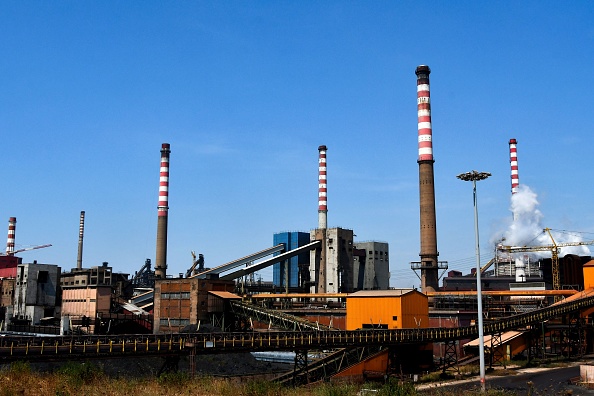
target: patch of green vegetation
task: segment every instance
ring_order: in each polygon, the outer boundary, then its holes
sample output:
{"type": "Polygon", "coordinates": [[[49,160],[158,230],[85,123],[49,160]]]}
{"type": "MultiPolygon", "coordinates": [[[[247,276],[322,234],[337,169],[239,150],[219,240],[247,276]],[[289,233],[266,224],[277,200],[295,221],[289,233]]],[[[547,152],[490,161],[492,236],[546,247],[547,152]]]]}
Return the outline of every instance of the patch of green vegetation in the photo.
{"type": "Polygon", "coordinates": [[[280,384],[274,382],[262,380],[254,380],[246,383],[243,388],[242,393],[241,391],[242,396],[278,396],[283,395],[283,390],[280,384]]]}
{"type": "Polygon", "coordinates": [[[14,375],[25,375],[30,374],[31,370],[30,364],[28,362],[22,361],[15,361],[10,364],[9,372],[14,375]]]}
{"type": "Polygon", "coordinates": [[[159,385],[171,387],[181,387],[185,386],[188,381],[190,380],[190,376],[186,373],[180,372],[165,372],[157,377],[157,382],[159,385]]]}
{"type": "Polygon", "coordinates": [[[65,377],[70,384],[75,386],[79,386],[86,383],[90,383],[95,380],[100,378],[103,374],[102,370],[95,364],[86,362],[82,363],[72,362],[68,362],[57,370],[58,374],[65,377]]]}
{"type": "Polygon", "coordinates": [[[315,388],[313,392],[315,396],[355,396],[359,390],[357,386],[347,383],[340,383],[336,384],[328,383],[324,383],[319,386],[315,388]]]}

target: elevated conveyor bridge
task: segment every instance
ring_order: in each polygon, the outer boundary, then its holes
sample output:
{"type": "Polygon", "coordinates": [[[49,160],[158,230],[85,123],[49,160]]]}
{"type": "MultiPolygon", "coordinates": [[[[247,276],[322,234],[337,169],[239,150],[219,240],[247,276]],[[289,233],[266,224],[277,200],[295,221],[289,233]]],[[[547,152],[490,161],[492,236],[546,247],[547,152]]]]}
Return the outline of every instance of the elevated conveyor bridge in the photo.
{"type": "MultiPolygon", "coordinates": [[[[4,334],[0,337],[0,363],[18,360],[62,360],[133,356],[229,353],[280,350],[300,351],[350,349],[355,355],[365,349],[371,353],[376,352],[383,348],[405,344],[422,344],[430,342],[446,342],[462,339],[476,338],[478,334],[478,326],[451,328],[427,328],[384,330],[379,329],[346,331],[323,328],[317,329],[317,324],[314,328],[305,326],[296,331],[281,331],[229,333],[191,333],[146,335],[78,336],[39,337],[4,334]]],[[[590,290],[579,297],[538,310],[495,320],[484,325],[484,334],[499,334],[506,331],[538,325],[547,320],[577,313],[594,307],[594,291],[590,290]]],[[[245,309],[248,314],[253,314],[257,311],[238,305],[233,309],[245,309]]],[[[295,326],[289,319],[279,316],[279,321],[285,321],[286,326],[295,326]]]]}

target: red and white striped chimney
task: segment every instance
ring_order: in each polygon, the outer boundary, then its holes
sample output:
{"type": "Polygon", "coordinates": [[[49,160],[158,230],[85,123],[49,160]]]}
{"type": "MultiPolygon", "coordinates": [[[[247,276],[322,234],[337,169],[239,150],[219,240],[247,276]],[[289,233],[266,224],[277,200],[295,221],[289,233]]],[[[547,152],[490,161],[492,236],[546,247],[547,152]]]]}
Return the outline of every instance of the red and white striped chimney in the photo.
{"type": "Polygon", "coordinates": [[[16,221],[16,217],[9,217],[8,233],[6,251],[6,255],[10,255],[14,252],[15,248],[15,239],[16,221]]]}
{"type": "Polygon", "coordinates": [[[517,143],[516,139],[510,139],[509,142],[510,159],[511,171],[511,189],[513,195],[518,191],[519,181],[518,169],[517,150],[517,143]]]}
{"type": "Polygon", "coordinates": [[[417,98],[418,120],[418,160],[423,161],[428,160],[433,162],[432,139],[431,108],[430,99],[430,90],[429,79],[430,69],[428,66],[422,65],[417,67],[416,71],[417,77],[417,98]]]}
{"type": "Polygon", "coordinates": [[[159,189],[158,214],[157,239],[155,269],[155,278],[166,278],[167,260],[167,233],[168,211],[168,199],[169,177],[170,144],[163,142],[161,152],[160,176],[159,189]]]}
{"type": "Polygon", "coordinates": [[[420,225],[421,249],[420,253],[421,265],[421,288],[423,292],[439,290],[439,273],[436,224],[435,191],[434,184],[434,162],[432,146],[432,131],[429,75],[431,71],[427,65],[421,65],[416,68],[415,73],[417,77],[417,101],[418,123],[418,154],[419,174],[420,218],[420,225]]]}
{"type": "Polygon", "coordinates": [[[319,153],[319,177],[318,202],[319,206],[318,211],[318,229],[327,229],[327,175],[326,154],[327,148],[324,144],[318,147],[319,153]]]}

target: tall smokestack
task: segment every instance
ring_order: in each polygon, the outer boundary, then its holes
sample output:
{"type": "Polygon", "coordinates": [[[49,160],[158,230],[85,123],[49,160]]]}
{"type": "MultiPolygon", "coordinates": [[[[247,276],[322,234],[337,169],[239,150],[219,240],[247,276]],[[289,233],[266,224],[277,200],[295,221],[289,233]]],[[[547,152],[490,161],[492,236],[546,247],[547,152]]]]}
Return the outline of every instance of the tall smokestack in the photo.
{"type": "Polygon", "coordinates": [[[319,153],[318,168],[318,228],[310,233],[311,241],[318,240],[322,242],[319,247],[310,253],[310,277],[311,286],[310,291],[313,293],[327,293],[326,246],[327,222],[327,174],[326,155],[327,147],[321,144],[318,148],[319,153]]]}
{"type": "Polygon", "coordinates": [[[15,249],[15,239],[16,221],[16,217],[9,217],[8,233],[6,249],[6,254],[8,255],[12,255],[15,249]]]}
{"type": "Polygon", "coordinates": [[[82,269],[83,244],[84,233],[84,229],[85,211],[81,211],[80,213],[79,234],[78,249],[77,262],[77,269],[82,269]]]}
{"type": "Polygon", "coordinates": [[[510,139],[509,142],[510,159],[511,171],[511,189],[513,195],[518,191],[519,181],[518,169],[517,150],[517,143],[516,139],[510,139]]]}
{"type": "Polygon", "coordinates": [[[438,257],[436,227],[434,178],[432,140],[431,109],[430,100],[430,87],[429,80],[430,68],[425,65],[421,65],[416,68],[417,82],[418,132],[418,154],[420,201],[420,229],[421,249],[420,253],[421,263],[421,287],[423,292],[438,290],[438,257]]]}
{"type": "Polygon", "coordinates": [[[318,147],[319,153],[319,177],[318,201],[319,205],[318,212],[318,229],[327,229],[327,178],[326,155],[327,148],[324,144],[318,147]]]}
{"type": "Polygon", "coordinates": [[[167,262],[167,236],[168,214],[168,197],[169,175],[170,144],[163,142],[161,152],[160,177],[159,191],[158,212],[157,239],[155,269],[155,278],[166,278],[167,262]]]}

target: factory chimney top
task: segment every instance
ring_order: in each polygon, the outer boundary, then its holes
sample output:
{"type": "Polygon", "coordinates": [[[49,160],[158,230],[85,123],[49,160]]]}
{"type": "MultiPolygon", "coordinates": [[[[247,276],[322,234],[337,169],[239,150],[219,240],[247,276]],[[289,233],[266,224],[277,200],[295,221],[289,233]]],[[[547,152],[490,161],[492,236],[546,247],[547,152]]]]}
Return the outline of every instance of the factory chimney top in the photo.
{"type": "Polygon", "coordinates": [[[429,66],[425,65],[419,65],[416,69],[415,73],[418,77],[419,74],[430,74],[431,70],[430,70],[429,66]]]}

